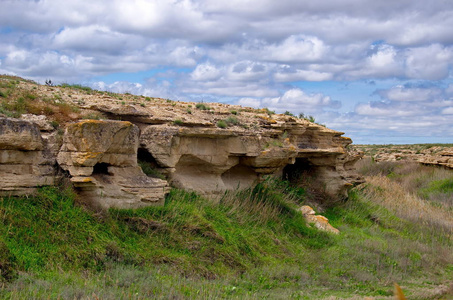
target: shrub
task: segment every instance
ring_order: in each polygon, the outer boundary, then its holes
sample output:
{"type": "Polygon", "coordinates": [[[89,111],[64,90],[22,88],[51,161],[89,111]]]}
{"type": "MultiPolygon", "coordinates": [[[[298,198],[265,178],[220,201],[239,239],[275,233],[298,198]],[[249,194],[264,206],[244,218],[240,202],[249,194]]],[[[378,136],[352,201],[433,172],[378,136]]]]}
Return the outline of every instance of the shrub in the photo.
{"type": "Polygon", "coordinates": [[[274,112],[276,111],[272,111],[267,108],[263,108],[264,112],[268,114],[270,116],[276,113],[274,112]]]}
{"type": "Polygon", "coordinates": [[[284,115],[293,116],[294,118],[294,113],[293,115],[290,111],[286,111],[285,110],[284,115]]]}
{"type": "Polygon", "coordinates": [[[221,128],[225,128],[227,127],[227,123],[225,121],[221,120],[219,121],[218,121],[216,125],[217,125],[217,127],[221,128]]]}
{"type": "Polygon", "coordinates": [[[227,118],[224,121],[229,125],[237,125],[239,124],[239,120],[235,117],[233,116],[231,116],[227,118]]]}
{"type": "Polygon", "coordinates": [[[183,125],[183,121],[180,119],[176,119],[176,121],[175,119],[173,123],[176,125],[183,125]]]}
{"type": "Polygon", "coordinates": [[[203,103],[197,103],[196,106],[197,109],[204,110],[210,110],[211,108],[203,103]]]}

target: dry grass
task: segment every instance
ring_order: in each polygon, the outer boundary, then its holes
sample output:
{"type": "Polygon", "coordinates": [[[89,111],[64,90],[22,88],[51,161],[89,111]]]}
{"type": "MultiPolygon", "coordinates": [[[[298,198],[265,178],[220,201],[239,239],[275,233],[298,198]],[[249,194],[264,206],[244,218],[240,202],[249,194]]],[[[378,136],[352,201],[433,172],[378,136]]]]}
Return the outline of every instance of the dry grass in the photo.
{"type": "Polygon", "coordinates": [[[365,177],[367,184],[366,188],[361,191],[366,198],[393,211],[396,215],[407,220],[428,225],[434,228],[445,231],[451,235],[453,232],[453,211],[450,203],[452,199],[451,193],[426,193],[424,198],[421,192],[429,188],[433,182],[452,179],[453,177],[453,171],[448,169],[426,166],[415,163],[411,163],[385,162],[375,163],[370,160],[365,159],[358,162],[357,168],[365,177]]]}
{"type": "Polygon", "coordinates": [[[370,176],[366,178],[368,185],[368,188],[362,191],[365,196],[372,201],[381,205],[395,212],[399,217],[413,221],[420,222],[444,229],[453,233],[453,212],[444,210],[442,207],[437,207],[422,199],[415,195],[409,193],[397,182],[395,182],[386,177],[380,176],[370,176]]]}

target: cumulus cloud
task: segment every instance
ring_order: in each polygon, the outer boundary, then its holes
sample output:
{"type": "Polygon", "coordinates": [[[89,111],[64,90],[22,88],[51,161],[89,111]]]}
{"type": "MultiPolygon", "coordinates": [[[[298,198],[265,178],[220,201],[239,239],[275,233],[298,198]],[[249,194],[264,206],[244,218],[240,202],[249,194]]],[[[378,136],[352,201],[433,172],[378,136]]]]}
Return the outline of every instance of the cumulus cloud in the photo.
{"type": "Polygon", "coordinates": [[[69,0],[24,1],[4,0],[0,12],[0,73],[15,74],[40,81],[50,78],[55,82],[97,82],[99,88],[145,94],[182,99],[209,99],[215,101],[242,103],[253,106],[266,106],[274,110],[317,114],[329,121],[334,119],[355,130],[354,121],[361,126],[387,126],[390,116],[399,120],[393,126],[402,132],[414,124],[431,124],[428,119],[420,121],[424,115],[443,123],[439,128],[449,125],[453,98],[452,66],[453,58],[453,7],[444,1],[401,0],[388,2],[368,0],[358,2],[354,0],[325,1],[257,0],[240,1],[196,0],[109,1],[69,0]],[[112,82],[101,77],[116,73],[122,74],[151,71],[157,69],[170,70],[163,78],[145,78],[138,83],[128,83],[128,79],[112,82]],[[372,80],[377,87],[368,86],[368,95],[362,91],[337,90],[322,84],[327,82],[358,83],[372,80]],[[344,105],[332,99],[342,99],[344,105]],[[335,111],[342,117],[332,116],[335,111]]]}
{"type": "Polygon", "coordinates": [[[393,101],[428,101],[437,100],[442,94],[442,89],[435,87],[428,88],[418,87],[407,87],[399,85],[389,89],[376,91],[382,98],[387,99],[393,101]]]}
{"type": "Polygon", "coordinates": [[[284,92],[281,96],[275,97],[271,97],[255,98],[245,97],[238,100],[237,104],[255,107],[266,107],[277,112],[281,113],[288,110],[294,114],[305,113],[303,114],[323,113],[324,108],[338,108],[341,104],[337,101],[333,101],[330,97],[320,93],[309,94],[298,88],[294,88],[284,92]]]}
{"type": "Polygon", "coordinates": [[[449,107],[447,108],[446,108],[442,110],[442,114],[447,115],[453,115],[453,107],[449,107]]]}
{"type": "Polygon", "coordinates": [[[407,76],[411,78],[416,78],[434,80],[442,79],[448,76],[452,65],[453,51],[453,47],[446,47],[438,44],[434,44],[428,46],[408,49],[406,63],[407,67],[406,72],[407,76]]]}
{"type": "Polygon", "coordinates": [[[219,78],[222,72],[213,65],[209,63],[203,63],[198,65],[190,75],[192,80],[199,81],[209,81],[214,80],[219,78]]]}
{"type": "Polygon", "coordinates": [[[320,72],[312,70],[303,70],[287,71],[281,70],[283,71],[277,72],[274,75],[275,80],[280,82],[303,81],[323,81],[330,80],[333,78],[333,74],[328,72],[320,72]]]}

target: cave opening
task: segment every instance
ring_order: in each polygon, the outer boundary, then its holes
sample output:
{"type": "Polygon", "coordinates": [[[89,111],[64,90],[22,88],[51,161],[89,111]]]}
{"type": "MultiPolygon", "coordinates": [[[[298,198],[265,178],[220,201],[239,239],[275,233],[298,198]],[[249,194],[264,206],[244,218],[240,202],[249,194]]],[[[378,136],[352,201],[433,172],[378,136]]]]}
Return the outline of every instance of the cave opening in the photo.
{"type": "Polygon", "coordinates": [[[146,148],[138,148],[137,155],[137,161],[142,170],[147,176],[157,178],[163,179],[166,177],[160,172],[160,167],[157,161],[152,155],[146,148]]]}
{"type": "Polygon", "coordinates": [[[108,163],[97,163],[93,168],[93,175],[98,174],[110,175],[109,174],[108,169],[109,165],[108,163]]]}
{"type": "Polygon", "coordinates": [[[287,180],[292,183],[298,183],[304,178],[312,177],[314,176],[315,168],[310,162],[308,158],[296,158],[295,163],[293,164],[289,164],[283,168],[282,177],[283,180],[287,180]]]}

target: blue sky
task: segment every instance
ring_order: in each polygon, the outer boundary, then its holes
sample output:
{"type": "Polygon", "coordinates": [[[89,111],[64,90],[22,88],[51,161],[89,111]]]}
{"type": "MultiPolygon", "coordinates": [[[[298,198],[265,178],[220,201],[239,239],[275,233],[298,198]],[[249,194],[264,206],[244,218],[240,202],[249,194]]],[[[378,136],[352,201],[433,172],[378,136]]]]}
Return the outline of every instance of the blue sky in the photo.
{"type": "Polygon", "coordinates": [[[80,83],[99,89],[187,101],[213,101],[257,107],[266,107],[277,112],[289,111],[314,116],[318,122],[343,132],[357,143],[453,143],[453,2],[440,0],[425,1],[415,0],[378,1],[374,0],[296,1],[276,0],[96,0],[2,0],[0,14],[0,74],[12,74],[42,82],[49,78],[55,83],[80,83]]]}

